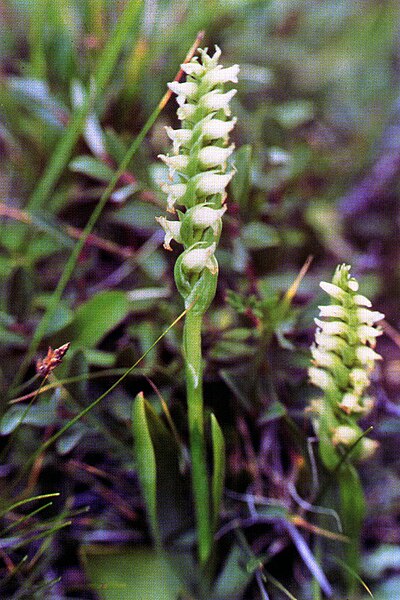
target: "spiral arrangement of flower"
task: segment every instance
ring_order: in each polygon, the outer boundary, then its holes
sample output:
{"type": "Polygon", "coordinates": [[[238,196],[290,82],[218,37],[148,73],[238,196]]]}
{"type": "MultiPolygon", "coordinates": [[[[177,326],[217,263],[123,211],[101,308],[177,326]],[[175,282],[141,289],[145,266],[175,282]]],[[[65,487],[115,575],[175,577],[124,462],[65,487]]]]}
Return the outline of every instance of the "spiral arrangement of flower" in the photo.
{"type": "MultiPolygon", "coordinates": [[[[320,286],[331,298],[331,304],[327,306],[319,306],[321,319],[315,318],[317,328],[314,342],[311,348],[313,364],[309,369],[310,382],[324,391],[324,398],[312,401],[309,410],[316,416],[314,423],[320,442],[320,451],[323,462],[329,468],[334,468],[338,461],[338,448],[352,446],[362,435],[362,431],[357,422],[361,416],[369,412],[373,406],[373,400],[366,392],[370,384],[370,375],[374,368],[375,362],[382,357],[375,351],[376,339],[382,332],[375,324],[385,317],[382,313],[372,310],[369,299],[358,293],[359,284],[350,273],[351,266],[343,264],[337,267],[331,283],[321,281],[320,286]]],[[[357,458],[366,458],[376,449],[377,441],[364,437],[360,442],[356,451],[357,458]]]]}
{"type": "Polygon", "coordinates": [[[169,87],[177,96],[178,109],[177,114],[182,123],[181,129],[165,128],[173,144],[172,154],[158,156],[169,168],[170,181],[161,187],[167,194],[167,211],[177,214],[177,220],[169,220],[162,216],[157,219],[165,232],[164,248],[171,249],[170,242],[174,240],[183,245],[184,249],[175,265],[175,281],[187,307],[196,300],[194,311],[203,312],[207,309],[215,294],[218,269],[215,253],[222,227],[221,218],[225,211],[226,188],[235,173],[233,168],[227,172],[227,161],[234,149],[234,145],[228,143],[228,136],[237,121],[231,117],[229,103],[236,92],[235,88],[225,93],[222,88],[226,82],[237,83],[239,65],[223,68],[218,62],[222,51],[216,46],[214,56],[209,56],[206,49],[199,49],[201,61],[196,57],[181,66],[187,77],[187,81],[168,83],[169,87]]]}

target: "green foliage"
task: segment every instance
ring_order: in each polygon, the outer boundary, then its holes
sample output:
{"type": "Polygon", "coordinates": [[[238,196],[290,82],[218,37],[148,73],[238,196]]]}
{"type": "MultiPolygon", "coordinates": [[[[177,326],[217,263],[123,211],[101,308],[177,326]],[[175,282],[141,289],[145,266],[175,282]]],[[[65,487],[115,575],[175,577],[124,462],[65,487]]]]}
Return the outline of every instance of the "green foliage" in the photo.
{"type": "MultiPolygon", "coordinates": [[[[321,416],[305,410],[316,394],[306,377],[314,316],[321,301],[317,285],[341,262],[352,262],[363,289],[395,328],[400,297],[398,258],[397,120],[397,35],[399,15],[397,0],[351,0],[310,3],[298,1],[218,0],[203,3],[79,0],[8,0],[0,12],[0,143],[1,147],[0,256],[0,463],[2,558],[0,562],[1,597],[37,599],[88,595],[72,549],[102,539],[102,549],[87,553],[87,570],[98,597],[146,597],[176,598],[178,593],[215,600],[250,598],[321,598],[324,573],[335,588],[333,597],[370,597],[361,580],[382,600],[399,596],[396,551],[387,542],[396,540],[398,413],[398,364],[392,340],[378,340],[378,350],[385,358],[381,372],[375,372],[371,394],[379,397],[378,408],[360,421],[343,413],[332,396],[321,416]],[[219,278],[206,268],[204,277],[188,272],[172,241],[173,252],[165,253],[157,221],[166,203],[158,185],[169,177],[156,155],[169,151],[164,126],[177,128],[174,104],[159,103],[200,29],[206,30],[201,46],[221,46],[226,64],[240,63],[240,80],[230,106],[238,121],[231,135],[236,147],[226,167],[236,173],[229,185],[223,228],[201,232],[180,211],[184,244],[218,241],[219,278]],[[206,311],[201,329],[202,356],[195,350],[198,374],[204,377],[204,419],[197,418],[197,427],[204,427],[203,480],[209,482],[208,523],[217,538],[208,570],[214,580],[201,587],[203,573],[196,568],[195,510],[190,487],[190,443],[184,389],[194,373],[185,373],[180,301],[174,292],[173,263],[179,286],[195,318],[206,311]],[[62,363],[45,380],[35,375],[35,362],[66,341],[72,344],[62,363]],[[141,543],[148,544],[143,501],[169,555],[168,565],[141,543]],[[351,464],[361,453],[370,424],[382,449],[365,463],[351,464]],[[357,436],[351,446],[332,445],[333,429],[350,423],[357,436]],[[51,506],[39,498],[32,507],[22,499],[59,491],[51,506]],[[107,555],[107,549],[123,540],[135,540],[119,555],[107,555]],[[361,189],[363,203],[353,217],[354,194],[361,189]],[[307,274],[299,269],[310,254],[315,258],[307,274]],[[299,577],[305,564],[316,580],[299,577]],[[317,433],[319,453],[308,438],[317,433]],[[341,538],[337,513],[348,541],[341,538]],[[122,568],[132,580],[119,579],[122,568]]],[[[185,347],[194,350],[193,337],[187,334],[185,347]]],[[[339,367],[341,385],[348,375],[339,367]]]]}

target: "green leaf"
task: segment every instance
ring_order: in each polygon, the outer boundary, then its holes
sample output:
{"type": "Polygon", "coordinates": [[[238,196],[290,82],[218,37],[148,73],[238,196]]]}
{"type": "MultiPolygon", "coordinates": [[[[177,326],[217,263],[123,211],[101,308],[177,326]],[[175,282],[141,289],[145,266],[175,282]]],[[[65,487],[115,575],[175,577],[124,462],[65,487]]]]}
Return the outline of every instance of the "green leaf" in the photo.
{"type": "Polygon", "coordinates": [[[277,106],[276,106],[274,111],[277,119],[281,126],[287,129],[295,128],[311,120],[314,115],[314,111],[313,102],[306,100],[293,100],[277,106]]]}
{"type": "Polygon", "coordinates": [[[135,398],[132,409],[132,426],[134,441],[134,450],[138,475],[146,507],[151,530],[156,543],[160,543],[160,534],[158,526],[157,509],[157,483],[156,462],[155,453],[150,433],[146,414],[145,401],[143,393],[139,393],[135,398]]]}
{"type": "Polygon", "coordinates": [[[78,307],[73,321],[62,333],[63,339],[72,341],[75,346],[80,345],[84,347],[91,348],[95,347],[101,340],[104,336],[117,326],[128,314],[130,310],[130,304],[126,293],[122,291],[113,291],[102,291],[78,307]]]}
{"type": "Polygon", "coordinates": [[[87,176],[108,183],[112,179],[114,172],[110,167],[101,161],[91,156],[86,155],[82,155],[73,159],[69,164],[70,169],[75,172],[81,173],[87,176]]]}
{"type": "Polygon", "coordinates": [[[43,400],[39,403],[28,408],[26,405],[16,404],[11,406],[0,421],[0,433],[3,435],[7,435],[11,433],[21,424],[42,427],[53,425],[57,422],[57,400],[54,394],[51,400],[43,400]]]}
{"type": "Polygon", "coordinates": [[[266,423],[280,418],[286,415],[287,413],[286,407],[279,401],[274,401],[268,408],[264,413],[260,416],[259,423],[265,424],[266,423]]]}
{"type": "Polygon", "coordinates": [[[218,521],[224,486],[225,470],[225,443],[223,434],[221,429],[214,414],[211,414],[211,433],[213,457],[213,467],[211,487],[212,491],[212,503],[213,527],[215,531],[218,524],[218,521]]]}
{"type": "Polygon", "coordinates": [[[174,437],[151,405],[140,393],[135,400],[133,410],[133,432],[135,439],[139,441],[139,448],[135,440],[135,451],[139,461],[138,466],[138,472],[154,536],[157,541],[166,539],[192,524],[192,515],[190,481],[188,474],[181,471],[181,462],[182,452],[174,437]]]}
{"type": "Polygon", "coordinates": [[[242,597],[243,591],[253,576],[253,573],[247,571],[245,566],[248,560],[248,555],[239,544],[234,544],[223,567],[222,571],[218,578],[213,590],[212,595],[212,600],[238,600],[242,597]]]}
{"type": "Polygon", "coordinates": [[[90,429],[82,423],[77,423],[68,430],[57,440],[56,444],[57,452],[62,455],[66,455],[77,446],[85,435],[90,434],[90,429]]]}
{"type": "Polygon", "coordinates": [[[233,361],[241,357],[252,357],[255,353],[255,349],[254,347],[244,343],[238,342],[223,339],[216,342],[216,343],[209,352],[209,357],[214,360],[233,361]]]}
{"type": "Polygon", "coordinates": [[[258,221],[252,221],[244,226],[242,229],[241,235],[244,245],[251,250],[261,250],[267,248],[278,246],[280,243],[280,239],[277,231],[274,227],[258,221]]]}
{"type": "Polygon", "coordinates": [[[182,586],[169,565],[162,556],[150,548],[138,547],[110,553],[101,548],[91,547],[83,549],[84,563],[94,590],[101,600],[177,600],[182,586]]]}
{"type": "Polygon", "coordinates": [[[119,210],[114,212],[110,217],[113,222],[118,223],[126,227],[130,227],[136,230],[143,230],[150,233],[158,229],[158,225],[155,219],[160,214],[160,209],[151,205],[138,200],[134,200],[124,206],[119,210]]]}

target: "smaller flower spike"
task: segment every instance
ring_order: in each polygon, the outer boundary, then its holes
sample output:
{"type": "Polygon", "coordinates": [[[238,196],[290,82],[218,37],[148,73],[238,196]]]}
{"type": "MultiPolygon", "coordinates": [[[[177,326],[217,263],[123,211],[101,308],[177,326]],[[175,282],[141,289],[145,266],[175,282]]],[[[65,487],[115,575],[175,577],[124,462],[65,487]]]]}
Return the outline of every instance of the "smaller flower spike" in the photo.
{"type": "MultiPolygon", "coordinates": [[[[382,332],[375,324],[385,317],[381,312],[371,310],[371,302],[364,296],[358,294],[358,282],[351,276],[349,265],[338,266],[331,282],[321,282],[320,286],[331,298],[331,304],[327,306],[319,306],[320,318],[315,319],[317,329],[311,350],[312,356],[312,367],[308,370],[311,383],[322,390],[327,407],[317,417],[316,429],[321,436],[321,422],[326,429],[324,440],[328,439],[334,448],[351,445],[361,436],[362,432],[357,423],[358,419],[373,407],[373,400],[364,394],[370,385],[370,375],[374,368],[375,362],[381,360],[381,356],[374,350],[376,339],[382,332]]],[[[364,439],[359,445],[359,457],[370,455],[377,444],[371,440],[364,439]]],[[[330,455],[325,452],[325,457],[330,455]]]]}
{"type": "Polygon", "coordinates": [[[42,359],[39,359],[36,364],[36,372],[43,377],[47,377],[62,361],[64,356],[68,350],[70,346],[70,342],[68,342],[63,345],[53,350],[50,346],[48,349],[47,355],[42,359]]]}

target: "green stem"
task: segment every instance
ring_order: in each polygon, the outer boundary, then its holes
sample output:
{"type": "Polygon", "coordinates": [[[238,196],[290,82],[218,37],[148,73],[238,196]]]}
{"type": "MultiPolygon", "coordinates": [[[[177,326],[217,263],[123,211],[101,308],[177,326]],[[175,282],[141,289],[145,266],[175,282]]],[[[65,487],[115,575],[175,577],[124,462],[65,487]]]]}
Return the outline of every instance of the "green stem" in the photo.
{"type": "Polygon", "coordinates": [[[206,463],[206,449],[204,433],[202,374],[201,331],[202,315],[197,313],[192,309],[187,313],[184,328],[184,350],[186,365],[186,380],[190,445],[192,464],[192,482],[198,538],[198,552],[200,564],[204,569],[211,554],[213,538],[210,503],[209,482],[206,463]]]}

